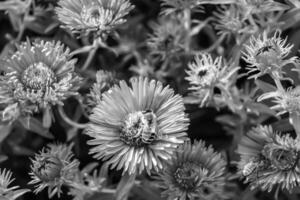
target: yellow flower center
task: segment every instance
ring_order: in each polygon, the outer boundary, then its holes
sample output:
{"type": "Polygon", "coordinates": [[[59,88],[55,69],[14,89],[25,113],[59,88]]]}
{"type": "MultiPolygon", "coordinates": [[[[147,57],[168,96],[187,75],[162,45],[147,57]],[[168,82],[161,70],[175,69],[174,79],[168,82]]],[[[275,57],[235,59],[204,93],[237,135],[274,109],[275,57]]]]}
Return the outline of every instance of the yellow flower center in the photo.
{"type": "Polygon", "coordinates": [[[175,180],[179,185],[181,187],[185,189],[186,190],[191,190],[195,188],[199,182],[200,180],[200,176],[199,178],[200,173],[199,172],[200,168],[197,164],[189,162],[185,163],[184,163],[179,167],[177,168],[174,174],[175,180]]]}
{"type": "Polygon", "coordinates": [[[150,110],[145,110],[147,111],[140,111],[133,113],[131,113],[125,118],[123,126],[121,130],[120,137],[121,140],[125,143],[132,146],[142,146],[147,144],[151,144],[154,140],[156,140],[158,136],[156,115],[150,110]]]}
{"type": "Polygon", "coordinates": [[[25,87],[30,89],[39,90],[44,90],[54,82],[56,81],[55,75],[53,71],[45,64],[41,62],[39,62],[31,65],[25,70],[24,71],[21,77],[21,80],[25,87]]]}

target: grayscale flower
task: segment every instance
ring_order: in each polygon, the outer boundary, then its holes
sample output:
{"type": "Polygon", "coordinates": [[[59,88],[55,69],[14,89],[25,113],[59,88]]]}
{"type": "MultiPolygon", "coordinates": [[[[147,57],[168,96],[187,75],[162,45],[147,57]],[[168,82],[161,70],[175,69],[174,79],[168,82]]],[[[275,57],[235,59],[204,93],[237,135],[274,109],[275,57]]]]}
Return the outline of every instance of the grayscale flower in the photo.
{"type": "Polygon", "coordinates": [[[59,20],[60,20],[64,27],[70,30],[75,33],[79,33],[87,35],[91,32],[97,36],[104,36],[113,30],[118,26],[126,22],[125,16],[133,9],[133,7],[128,0],[60,0],[58,3],[59,6],[56,8],[56,12],[59,20]]]}
{"type": "Polygon", "coordinates": [[[32,161],[31,170],[32,170],[30,174],[32,179],[28,184],[34,184],[36,188],[34,192],[38,193],[48,187],[48,195],[50,199],[56,194],[60,197],[62,185],[72,183],[72,179],[74,179],[75,175],[78,171],[79,163],[77,160],[72,158],[73,154],[71,151],[72,145],[68,146],[63,144],[51,144],[44,148],[38,153],[34,156],[36,157],[30,161],[32,161]]]}
{"type": "Polygon", "coordinates": [[[93,153],[95,158],[105,160],[112,168],[123,169],[123,173],[127,172],[130,174],[140,173],[145,170],[150,174],[151,169],[157,171],[163,168],[163,161],[170,159],[174,150],[176,149],[178,145],[183,143],[186,138],[186,132],[189,122],[188,118],[186,117],[184,105],[180,95],[174,95],[174,91],[168,87],[164,87],[159,81],[151,80],[141,77],[130,79],[131,87],[124,81],[120,81],[119,85],[113,87],[102,96],[102,101],[94,108],[90,118],[90,122],[86,132],[93,139],[87,143],[94,146],[89,153],[93,153]]]}
{"type": "Polygon", "coordinates": [[[221,158],[221,154],[215,152],[211,146],[205,148],[205,143],[201,141],[195,141],[194,144],[187,142],[176,150],[172,158],[166,165],[160,175],[159,179],[164,190],[161,196],[167,197],[168,200],[185,200],[194,199],[205,200],[224,199],[224,192],[225,176],[226,162],[221,158]]]}

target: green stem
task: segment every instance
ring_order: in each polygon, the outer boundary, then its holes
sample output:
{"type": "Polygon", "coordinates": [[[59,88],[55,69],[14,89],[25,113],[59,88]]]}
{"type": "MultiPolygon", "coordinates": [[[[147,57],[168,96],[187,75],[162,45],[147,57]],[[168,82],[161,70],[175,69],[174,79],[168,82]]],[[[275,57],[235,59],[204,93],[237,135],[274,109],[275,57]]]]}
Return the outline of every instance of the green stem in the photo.
{"type": "Polygon", "coordinates": [[[87,69],[91,63],[98,49],[98,43],[97,45],[96,40],[93,45],[94,47],[89,53],[87,58],[82,68],[81,69],[82,71],[87,69]]]}
{"type": "Polygon", "coordinates": [[[187,32],[186,37],[187,37],[185,43],[185,51],[188,52],[190,51],[190,47],[191,37],[190,33],[191,31],[191,10],[189,9],[185,9],[183,15],[184,13],[184,26],[187,32]]]}

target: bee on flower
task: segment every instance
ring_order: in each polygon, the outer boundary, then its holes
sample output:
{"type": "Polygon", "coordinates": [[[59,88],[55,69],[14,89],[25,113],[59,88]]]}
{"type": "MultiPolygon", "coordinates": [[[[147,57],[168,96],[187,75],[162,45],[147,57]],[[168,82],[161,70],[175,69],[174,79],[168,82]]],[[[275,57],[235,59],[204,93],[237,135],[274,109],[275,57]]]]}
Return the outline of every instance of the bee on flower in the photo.
{"type": "Polygon", "coordinates": [[[240,159],[238,166],[241,174],[246,178],[244,182],[249,183],[252,189],[257,188],[268,191],[278,188],[283,190],[286,189],[291,192],[293,188],[298,187],[300,182],[299,142],[299,138],[294,139],[289,134],[281,135],[273,130],[271,126],[258,126],[249,131],[242,139],[238,147],[237,151],[240,155],[240,159]]]}
{"type": "Polygon", "coordinates": [[[12,56],[5,59],[4,61],[3,68],[4,74],[0,76],[0,104],[4,106],[4,110],[1,111],[2,115],[1,120],[13,120],[22,115],[26,115],[42,111],[51,116],[51,107],[55,105],[63,105],[64,100],[73,95],[78,95],[77,91],[80,86],[81,79],[74,71],[76,60],[68,58],[70,50],[65,48],[60,42],[38,41],[31,43],[29,40],[17,46],[17,50],[12,56]]]}
{"type": "Polygon", "coordinates": [[[202,100],[200,104],[201,107],[205,105],[207,101],[208,102],[212,100],[215,93],[215,88],[219,89],[221,93],[228,93],[229,88],[233,85],[236,79],[237,72],[240,68],[233,65],[229,65],[225,62],[221,56],[214,59],[212,57],[210,54],[203,54],[195,56],[195,57],[193,62],[189,63],[188,68],[186,72],[188,76],[185,78],[191,86],[191,87],[188,89],[192,91],[192,95],[198,96],[202,100]]]}
{"type": "Polygon", "coordinates": [[[71,184],[73,179],[74,179],[75,175],[78,171],[79,163],[77,160],[72,158],[73,154],[71,151],[72,145],[68,146],[63,144],[51,144],[44,148],[37,154],[36,154],[34,159],[32,159],[31,172],[30,174],[32,179],[29,183],[35,185],[36,188],[34,192],[38,193],[48,187],[48,195],[50,199],[56,194],[60,197],[61,191],[61,187],[65,184],[67,185],[71,184]]]}
{"type": "Polygon", "coordinates": [[[87,143],[94,146],[90,149],[90,153],[93,153],[95,158],[104,160],[111,168],[122,169],[123,173],[134,174],[141,173],[145,170],[150,174],[151,170],[158,171],[163,168],[163,161],[170,159],[173,152],[176,148],[186,140],[186,132],[189,122],[185,112],[183,101],[181,95],[175,95],[173,90],[168,87],[164,87],[161,82],[142,77],[130,78],[130,87],[124,80],[114,86],[107,92],[102,95],[102,101],[94,108],[90,118],[90,122],[86,131],[89,136],[94,138],[87,143]]]}
{"type": "Polygon", "coordinates": [[[162,17],[159,21],[159,23],[155,24],[152,25],[153,30],[153,34],[151,34],[147,41],[148,47],[149,47],[152,54],[161,56],[162,60],[169,56],[184,52],[184,48],[186,36],[186,34],[188,34],[184,28],[184,24],[183,24],[181,19],[172,15],[173,16],[168,16],[162,17]]]}
{"type": "Polygon", "coordinates": [[[159,175],[159,179],[164,190],[161,194],[169,200],[177,200],[200,199],[202,200],[225,199],[224,194],[225,174],[226,162],[222,159],[221,154],[214,152],[214,149],[210,146],[205,148],[205,143],[201,141],[195,141],[194,144],[187,142],[178,148],[170,161],[166,163],[163,171],[159,175]]]}
{"type": "Polygon", "coordinates": [[[58,7],[56,7],[56,11],[58,18],[62,23],[64,28],[70,29],[73,33],[79,33],[84,35],[88,35],[91,33],[98,37],[104,38],[118,26],[126,22],[125,16],[133,9],[133,5],[127,0],[60,0],[58,3],[58,7]]]}
{"type": "Polygon", "coordinates": [[[293,57],[287,58],[293,47],[293,45],[287,44],[287,38],[281,40],[280,32],[278,29],[271,38],[268,36],[266,31],[262,34],[258,36],[252,36],[250,40],[249,44],[245,45],[245,50],[243,53],[243,58],[248,64],[249,73],[256,73],[248,78],[256,78],[263,75],[268,74],[275,77],[282,79],[284,78],[284,74],[283,67],[289,64],[294,64],[294,65],[298,62],[297,57],[293,57]]]}
{"type": "Polygon", "coordinates": [[[18,186],[9,187],[9,186],[14,180],[12,177],[12,172],[8,170],[5,169],[1,170],[0,168],[0,199],[9,200],[17,200],[15,199],[30,191],[27,189],[17,189],[20,187],[18,186]]]}

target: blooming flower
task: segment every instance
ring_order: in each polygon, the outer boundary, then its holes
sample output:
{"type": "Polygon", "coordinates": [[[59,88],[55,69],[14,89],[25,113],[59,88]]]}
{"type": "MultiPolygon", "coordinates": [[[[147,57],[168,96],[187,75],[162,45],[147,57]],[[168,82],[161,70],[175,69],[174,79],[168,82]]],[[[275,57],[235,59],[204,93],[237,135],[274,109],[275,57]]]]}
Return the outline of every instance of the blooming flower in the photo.
{"type": "Polygon", "coordinates": [[[152,169],[157,171],[163,167],[162,162],[171,158],[172,153],[178,145],[183,143],[186,138],[186,132],[189,122],[184,111],[185,109],[181,96],[175,95],[173,90],[168,87],[164,87],[160,82],[153,80],[148,80],[148,78],[139,77],[130,79],[131,87],[127,85],[125,81],[120,81],[119,85],[116,85],[103,95],[102,101],[93,109],[93,113],[90,117],[90,122],[86,132],[90,136],[94,138],[87,143],[94,146],[89,153],[95,153],[94,157],[106,161],[112,168],[123,169],[123,173],[128,172],[129,174],[140,173],[145,169],[149,174],[152,169]]]}
{"type": "Polygon", "coordinates": [[[31,168],[32,172],[30,174],[33,180],[28,183],[36,185],[35,193],[38,193],[48,187],[48,195],[50,199],[56,194],[60,196],[62,184],[70,184],[75,175],[78,171],[79,163],[76,159],[72,159],[73,155],[71,151],[72,146],[68,146],[63,144],[51,144],[46,147],[48,148],[44,148],[37,154],[36,154],[34,159],[32,159],[32,164],[31,168]]]}
{"type": "Polygon", "coordinates": [[[201,100],[200,106],[203,106],[205,103],[213,98],[215,88],[219,89],[221,93],[224,92],[226,93],[235,81],[236,73],[239,69],[239,67],[232,66],[227,64],[223,62],[222,57],[217,57],[214,61],[210,54],[202,54],[195,57],[194,62],[189,63],[188,67],[186,80],[188,80],[191,86],[191,87],[188,89],[192,91],[192,94],[198,96],[201,100]]]}
{"type": "Polygon", "coordinates": [[[279,78],[283,78],[283,73],[282,68],[286,65],[290,63],[292,64],[296,64],[297,59],[296,57],[286,58],[292,49],[293,45],[287,44],[287,39],[280,39],[280,32],[276,31],[274,35],[270,39],[267,35],[267,31],[257,37],[253,35],[250,40],[250,44],[245,45],[245,49],[243,58],[248,64],[249,73],[259,72],[249,77],[251,78],[256,78],[262,75],[267,74],[278,77],[279,78]]]}
{"type": "Polygon", "coordinates": [[[240,155],[240,160],[238,166],[241,174],[247,179],[244,181],[250,183],[251,189],[260,188],[264,190],[270,191],[274,188],[286,189],[290,191],[299,185],[300,181],[299,142],[299,138],[294,139],[288,135],[281,135],[277,133],[269,126],[258,126],[247,133],[247,135],[243,137],[238,147],[237,151],[240,155]]]}
{"type": "Polygon", "coordinates": [[[30,190],[24,189],[17,189],[20,187],[18,186],[9,187],[9,185],[15,180],[13,179],[12,178],[12,172],[8,171],[10,170],[3,169],[2,172],[0,168],[0,197],[8,200],[14,200],[21,196],[29,191],[30,190]]]}
{"type": "Polygon", "coordinates": [[[64,25],[63,27],[70,29],[73,33],[83,33],[87,35],[92,32],[98,36],[104,36],[110,32],[114,29],[119,25],[123,24],[126,20],[124,18],[133,8],[133,7],[128,0],[60,0],[58,3],[59,7],[56,8],[56,12],[58,16],[58,18],[64,25]]]}
{"type": "Polygon", "coordinates": [[[18,49],[11,57],[4,60],[4,66],[5,74],[0,76],[0,104],[5,105],[5,109],[2,112],[2,120],[16,119],[19,114],[28,114],[45,110],[50,110],[53,105],[59,104],[61,105],[65,99],[72,95],[76,95],[81,79],[74,73],[75,59],[69,59],[69,49],[65,50],[63,45],[59,42],[50,42],[40,41],[31,43],[27,41],[18,46],[18,49]]]}
{"type": "Polygon", "coordinates": [[[147,41],[148,46],[150,49],[152,54],[156,55],[160,55],[164,60],[167,56],[176,54],[184,51],[184,47],[186,35],[187,34],[185,30],[183,25],[182,20],[177,17],[171,16],[167,16],[169,17],[162,17],[159,22],[158,24],[153,24],[152,26],[153,30],[153,34],[151,34],[147,41]]]}
{"type": "Polygon", "coordinates": [[[165,190],[162,194],[164,196],[169,200],[201,199],[205,200],[214,199],[222,199],[221,197],[224,193],[225,174],[226,162],[221,158],[221,154],[214,152],[213,147],[205,147],[205,143],[201,141],[195,141],[194,144],[187,142],[185,144],[178,148],[171,160],[165,165],[163,172],[160,173],[160,180],[162,181],[162,185],[165,190]]]}

